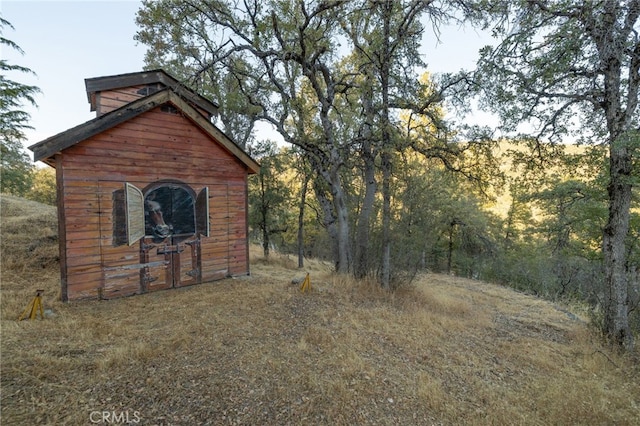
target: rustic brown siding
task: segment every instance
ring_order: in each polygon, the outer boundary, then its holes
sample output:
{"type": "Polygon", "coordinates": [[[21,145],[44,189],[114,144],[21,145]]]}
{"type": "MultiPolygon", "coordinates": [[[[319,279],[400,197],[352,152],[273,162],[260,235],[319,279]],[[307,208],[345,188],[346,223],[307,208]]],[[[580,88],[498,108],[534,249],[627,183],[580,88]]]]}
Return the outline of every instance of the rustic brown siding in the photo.
{"type": "Polygon", "coordinates": [[[136,93],[147,86],[141,85],[139,86],[134,86],[121,88],[113,90],[103,91],[96,93],[96,116],[100,116],[107,113],[135,100],[146,96],[146,93],[136,93]]]}
{"type": "MultiPolygon", "coordinates": [[[[58,162],[58,187],[64,189],[60,204],[61,217],[67,224],[61,228],[61,258],[63,265],[63,287],[67,287],[63,300],[123,296],[140,292],[139,267],[140,247],[138,243],[131,246],[115,244],[113,228],[114,193],[122,189],[125,181],[141,189],[160,180],[179,180],[198,192],[205,187],[209,187],[210,223],[211,235],[201,240],[202,280],[206,281],[248,273],[246,207],[247,169],[240,161],[182,115],[163,111],[159,107],[112,128],[66,149],[58,162]]],[[[110,100],[129,102],[130,91],[119,92],[110,100]]],[[[181,269],[192,267],[188,262],[181,269]]]]}
{"type": "Polygon", "coordinates": [[[66,238],[66,231],[67,223],[65,215],[64,190],[64,184],[63,168],[61,162],[61,155],[57,154],[55,157],[56,169],[56,195],[58,207],[57,211],[58,217],[58,234],[60,263],[61,283],[61,301],[68,301],[67,271],[66,238]]]}
{"type": "MultiPolygon", "coordinates": [[[[141,85],[137,86],[134,86],[102,91],[95,93],[96,111],[96,116],[98,117],[121,107],[143,97],[147,96],[147,92],[143,90],[148,87],[145,85],[141,85]]],[[[207,111],[197,106],[191,105],[202,115],[209,120],[211,114],[207,111]]]]}

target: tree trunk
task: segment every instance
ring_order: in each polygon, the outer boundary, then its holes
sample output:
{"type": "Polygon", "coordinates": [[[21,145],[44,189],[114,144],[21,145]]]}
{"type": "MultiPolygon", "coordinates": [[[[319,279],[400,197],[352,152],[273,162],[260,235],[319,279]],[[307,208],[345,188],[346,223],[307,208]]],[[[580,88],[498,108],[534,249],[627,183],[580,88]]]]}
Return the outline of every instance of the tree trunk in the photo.
{"type": "Polygon", "coordinates": [[[606,285],[604,321],[604,334],[611,342],[628,350],[632,349],[634,343],[628,320],[629,306],[627,275],[625,267],[626,261],[625,241],[629,230],[631,195],[632,186],[630,182],[632,163],[628,148],[618,146],[614,141],[610,146],[610,182],[608,187],[609,201],[609,212],[608,221],[603,234],[603,248],[606,285]]]}
{"type": "Polygon", "coordinates": [[[350,235],[348,219],[348,210],[340,179],[339,178],[337,183],[333,185],[332,192],[334,199],[334,206],[336,213],[338,229],[337,230],[337,250],[338,254],[336,268],[336,272],[344,274],[349,273],[351,269],[351,254],[349,240],[350,235]]]}
{"type": "Polygon", "coordinates": [[[600,66],[603,71],[604,95],[603,104],[609,138],[610,181],[608,187],[609,209],[608,220],[603,233],[603,251],[606,288],[604,320],[604,334],[612,343],[631,351],[634,343],[629,323],[628,277],[626,273],[626,239],[629,231],[633,164],[633,157],[628,138],[638,100],[638,93],[640,62],[640,47],[637,43],[637,31],[634,37],[636,46],[630,59],[628,89],[626,106],[621,102],[624,98],[622,61],[628,35],[635,26],[640,10],[637,3],[629,9],[629,14],[624,18],[628,26],[621,32],[615,23],[621,10],[615,2],[608,2],[605,7],[605,14],[601,17],[604,31],[593,32],[601,62],[600,66]]]}
{"type": "Polygon", "coordinates": [[[382,249],[381,282],[382,287],[387,290],[391,288],[390,277],[391,279],[391,235],[390,231],[391,225],[391,191],[390,187],[391,173],[391,162],[390,155],[386,152],[382,154],[382,166],[383,180],[382,184],[383,200],[382,229],[382,249]]]}
{"type": "Polygon", "coordinates": [[[390,231],[391,223],[391,187],[390,183],[392,162],[391,153],[392,146],[389,97],[390,87],[390,63],[392,59],[392,55],[390,43],[390,23],[394,6],[392,2],[386,2],[382,4],[383,10],[383,43],[380,67],[380,73],[382,97],[382,112],[381,116],[382,136],[382,152],[381,156],[383,205],[382,212],[382,247],[381,270],[381,284],[384,289],[390,289],[391,263],[391,235],[390,231]]]}
{"type": "Polygon", "coordinates": [[[375,161],[369,156],[364,160],[365,164],[364,176],[365,192],[356,230],[355,252],[354,271],[354,276],[359,279],[365,277],[369,269],[369,263],[368,259],[370,248],[369,246],[371,217],[375,200],[375,195],[377,191],[377,186],[375,178],[375,161]]]}
{"type": "Polygon", "coordinates": [[[377,183],[375,177],[376,168],[375,163],[375,158],[376,154],[372,144],[373,132],[371,128],[374,121],[375,112],[373,105],[373,93],[371,84],[373,84],[373,77],[369,72],[365,72],[367,80],[363,89],[361,100],[363,106],[364,120],[362,134],[362,155],[364,166],[364,171],[363,176],[365,188],[365,194],[363,199],[356,230],[354,270],[354,276],[359,279],[364,278],[368,272],[370,266],[369,261],[370,249],[369,245],[370,237],[371,218],[373,211],[377,189],[377,183]]]}
{"type": "Polygon", "coordinates": [[[266,228],[263,228],[263,254],[265,258],[268,258],[270,254],[269,245],[270,245],[269,238],[269,233],[266,228]]]}
{"type": "Polygon", "coordinates": [[[268,258],[270,253],[269,250],[270,241],[269,237],[268,220],[268,208],[265,193],[266,192],[264,179],[264,175],[261,173],[259,174],[261,193],[261,198],[260,196],[261,204],[260,209],[261,213],[263,245],[263,254],[265,258],[268,258]]]}
{"type": "Polygon", "coordinates": [[[309,177],[307,173],[305,173],[300,199],[298,221],[297,243],[298,261],[298,268],[304,268],[304,236],[303,232],[304,222],[304,214],[306,203],[306,193],[307,193],[309,177]]]}
{"type": "Polygon", "coordinates": [[[453,245],[454,229],[454,225],[453,222],[450,226],[448,234],[448,240],[447,261],[447,274],[451,274],[452,268],[453,245]]]}
{"type": "Polygon", "coordinates": [[[336,220],[331,201],[325,189],[322,185],[318,178],[313,180],[313,189],[323,215],[322,223],[326,230],[330,240],[332,257],[337,267],[338,251],[338,236],[336,220]]]}

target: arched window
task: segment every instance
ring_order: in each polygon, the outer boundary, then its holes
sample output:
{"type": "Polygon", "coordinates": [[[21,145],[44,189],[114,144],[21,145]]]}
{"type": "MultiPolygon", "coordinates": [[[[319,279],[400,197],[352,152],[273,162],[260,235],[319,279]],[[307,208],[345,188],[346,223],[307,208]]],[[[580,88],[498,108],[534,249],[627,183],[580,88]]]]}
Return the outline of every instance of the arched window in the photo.
{"type": "Polygon", "coordinates": [[[114,191],[114,245],[126,244],[131,245],[145,236],[160,240],[171,236],[174,244],[195,235],[209,237],[209,193],[207,187],[203,188],[197,196],[191,187],[183,183],[175,181],[162,181],[149,185],[143,191],[131,184],[125,183],[124,190],[114,191]]]}
{"type": "Polygon", "coordinates": [[[145,231],[145,235],[161,239],[170,236],[176,238],[193,236],[196,232],[195,192],[185,184],[170,182],[163,182],[154,184],[144,190],[145,231]]]}

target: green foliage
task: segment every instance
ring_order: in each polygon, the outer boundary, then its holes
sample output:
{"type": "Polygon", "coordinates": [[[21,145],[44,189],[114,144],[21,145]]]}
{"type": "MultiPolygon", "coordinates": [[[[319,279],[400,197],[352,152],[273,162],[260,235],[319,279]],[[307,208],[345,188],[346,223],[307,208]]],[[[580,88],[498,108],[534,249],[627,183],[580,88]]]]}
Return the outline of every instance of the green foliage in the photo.
{"type": "MultiPolygon", "coordinates": [[[[32,127],[28,126],[29,114],[21,109],[22,105],[26,102],[35,105],[34,95],[40,91],[37,87],[27,85],[11,80],[6,76],[6,72],[18,72],[33,74],[30,69],[18,65],[10,64],[4,59],[0,59],[0,107],[0,129],[1,153],[0,183],[2,192],[17,195],[24,195],[31,186],[31,164],[30,157],[23,151],[22,142],[25,138],[24,130],[32,127]]],[[[5,27],[14,28],[8,21],[0,17],[0,46],[23,53],[21,49],[12,41],[4,37],[5,27]]]]}
{"type": "MultiPolygon", "coordinates": [[[[6,59],[0,59],[0,69],[3,73],[0,77],[0,137],[4,140],[20,140],[24,139],[24,129],[31,128],[28,126],[29,114],[20,109],[25,102],[35,105],[34,95],[40,92],[37,87],[23,84],[12,80],[6,77],[5,73],[10,72],[20,72],[28,74],[34,74],[33,71],[25,67],[8,63],[6,59]]],[[[0,46],[12,49],[20,53],[24,53],[17,44],[4,37],[5,26],[13,29],[13,26],[6,20],[0,17],[0,46]]]]}
{"type": "Polygon", "coordinates": [[[26,194],[26,198],[45,204],[52,205],[56,205],[57,190],[56,183],[56,174],[54,169],[49,167],[43,168],[34,168],[31,173],[32,179],[32,184],[30,189],[26,194]]]}
{"type": "Polygon", "coordinates": [[[270,246],[279,242],[278,246],[282,246],[282,239],[280,235],[287,232],[288,228],[293,225],[293,218],[291,212],[291,194],[290,189],[281,177],[287,170],[288,155],[286,151],[278,152],[276,144],[270,141],[265,141],[252,146],[250,152],[262,165],[257,175],[250,178],[249,187],[249,226],[254,230],[253,238],[261,242],[266,258],[269,254],[270,246]]]}
{"type": "MultiPolygon", "coordinates": [[[[141,28],[136,38],[150,47],[146,59],[148,67],[166,67],[191,85],[215,96],[222,106],[221,118],[226,131],[242,145],[249,140],[256,120],[266,121],[275,127],[285,141],[301,149],[307,157],[313,171],[314,187],[322,209],[323,223],[336,246],[336,264],[343,273],[351,270],[351,225],[357,222],[360,254],[366,249],[372,201],[377,192],[383,194],[383,230],[387,236],[390,228],[390,188],[393,152],[416,148],[402,141],[399,119],[400,110],[409,110],[414,117],[426,116],[438,121],[437,129],[444,135],[449,134],[438,110],[451,83],[443,87],[419,81],[417,67],[422,66],[418,48],[423,28],[422,16],[428,15],[435,24],[451,19],[448,8],[431,8],[423,1],[373,2],[366,0],[350,2],[283,1],[249,2],[233,4],[217,1],[201,1],[185,2],[165,0],[145,3],[136,18],[141,28]],[[354,171],[360,169],[368,187],[361,217],[352,220],[347,193],[354,178],[354,171]],[[373,178],[382,184],[372,183],[373,178]]],[[[425,155],[436,155],[454,168],[453,159],[463,151],[450,144],[441,145],[425,155]]]]}
{"type": "Polygon", "coordinates": [[[25,152],[20,140],[3,139],[0,148],[0,178],[1,192],[21,196],[25,195],[31,187],[32,181],[31,170],[32,172],[32,164],[29,155],[25,152]]]}
{"type": "MultiPolygon", "coordinates": [[[[572,134],[584,143],[605,145],[608,150],[607,204],[608,214],[602,232],[603,265],[606,288],[603,307],[605,315],[603,333],[613,342],[630,350],[634,346],[628,320],[628,240],[633,186],[638,184],[634,169],[638,159],[638,143],[637,130],[640,126],[640,113],[638,109],[640,49],[638,38],[638,24],[640,20],[640,2],[619,0],[600,2],[568,0],[557,2],[531,1],[503,2],[496,6],[481,2],[486,9],[486,23],[500,39],[497,45],[483,49],[475,79],[483,94],[484,103],[501,116],[504,129],[512,132],[521,131],[523,122],[530,125],[528,132],[536,142],[545,139],[557,143],[572,134]]],[[[556,194],[561,200],[555,210],[563,210],[577,200],[574,189],[566,186],[557,188],[556,194]]],[[[572,231],[566,221],[572,219],[563,212],[556,212],[555,236],[572,231]]],[[[567,237],[555,238],[562,246],[567,237]]]]}
{"type": "MultiPolygon", "coordinates": [[[[250,220],[253,239],[294,253],[300,224],[304,226],[304,255],[333,259],[337,266],[350,262],[365,262],[355,276],[384,276],[384,256],[390,246],[392,276],[411,276],[418,271],[431,270],[496,281],[549,298],[580,298],[594,304],[603,303],[604,283],[602,236],[608,217],[612,146],[623,155],[621,184],[634,186],[638,177],[638,113],[620,107],[609,116],[627,118],[609,135],[603,108],[618,101],[605,99],[602,55],[610,48],[598,49],[605,4],[576,1],[453,2],[451,8],[420,1],[382,2],[359,1],[347,2],[286,1],[246,2],[160,0],[144,2],[136,20],[141,28],[136,39],[148,46],[147,67],[165,67],[193,87],[221,103],[221,121],[226,132],[260,159],[263,169],[250,182],[250,220]],[[446,119],[445,106],[469,104],[468,75],[420,76],[419,38],[428,22],[435,25],[452,20],[455,7],[464,5],[464,17],[491,27],[501,43],[484,49],[473,86],[485,94],[483,102],[501,115],[505,129],[518,132],[526,121],[537,127],[517,143],[497,143],[483,128],[459,126],[453,129],[446,119]],[[294,149],[254,143],[255,121],[268,121],[294,149]],[[575,130],[590,147],[566,149],[558,143],[575,130]],[[588,15],[601,26],[597,32],[584,26],[588,15]],[[305,207],[302,221],[298,222],[301,204],[305,207]]],[[[628,271],[637,267],[640,254],[637,187],[633,193],[629,235],[626,242],[628,271]]],[[[618,100],[633,100],[632,78],[623,78],[618,100]]],[[[630,66],[632,49],[622,49],[621,65],[630,66]]],[[[630,12],[626,5],[616,12],[630,12]]]]}
{"type": "Polygon", "coordinates": [[[490,257],[495,245],[494,239],[495,225],[493,216],[481,208],[482,203],[480,195],[474,192],[460,176],[447,170],[435,160],[426,160],[415,156],[413,161],[407,161],[396,184],[396,206],[393,237],[394,247],[399,247],[394,264],[403,269],[426,269],[454,273],[470,277],[477,276],[485,257],[490,257]]]}

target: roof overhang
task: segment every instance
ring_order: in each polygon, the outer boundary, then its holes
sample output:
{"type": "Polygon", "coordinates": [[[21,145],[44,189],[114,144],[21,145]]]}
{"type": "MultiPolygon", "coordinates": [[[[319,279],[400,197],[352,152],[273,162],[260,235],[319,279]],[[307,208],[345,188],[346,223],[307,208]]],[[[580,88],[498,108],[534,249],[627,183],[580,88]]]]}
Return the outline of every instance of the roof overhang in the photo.
{"type": "Polygon", "coordinates": [[[55,167],[54,155],[78,143],[112,128],[150,110],[167,103],[171,103],[177,108],[191,121],[207,134],[214,139],[225,149],[245,165],[251,174],[257,173],[261,166],[254,160],[241,148],[192,106],[191,102],[182,98],[173,88],[169,87],[151,95],[139,99],[110,112],[30,146],[29,148],[34,154],[34,161],[42,161],[55,167]]]}

